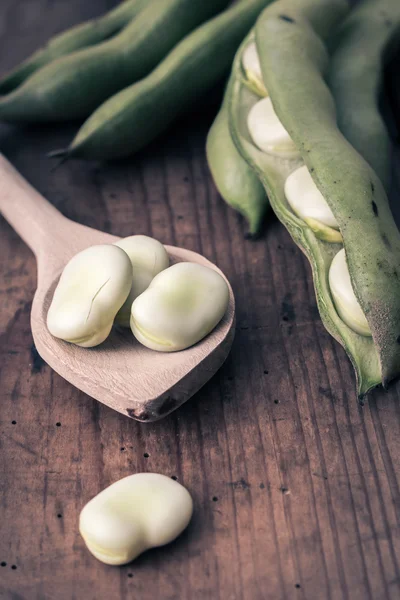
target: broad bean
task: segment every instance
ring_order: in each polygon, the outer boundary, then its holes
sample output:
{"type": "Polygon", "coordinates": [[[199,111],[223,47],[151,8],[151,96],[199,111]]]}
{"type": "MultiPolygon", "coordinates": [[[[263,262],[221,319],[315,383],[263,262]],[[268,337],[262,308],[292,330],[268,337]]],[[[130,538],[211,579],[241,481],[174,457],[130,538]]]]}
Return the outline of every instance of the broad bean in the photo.
{"type": "Polygon", "coordinates": [[[197,343],[212,331],[221,320],[227,310],[229,299],[229,292],[227,284],[221,275],[212,269],[195,263],[183,262],[176,264],[161,272],[154,278],[147,289],[133,302],[131,312],[131,330],[139,342],[151,349],[163,352],[172,352],[185,349],[197,343]]]}
{"type": "Polygon", "coordinates": [[[142,235],[134,235],[116,242],[115,245],[119,247],[126,252],[131,262],[133,271],[133,279],[130,292],[126,300],[116,316],[116,322],[120,325],[126,327],[130,327],[131,306],[134,300],[147,289],[154,277],[169,266],[169,257],[163,245],[158,241],[153,238],[142,235]]]}
{"type": "Polygon", "coordinates": [[[47,316],[47,327],[52,335],[65,341],[84,347],[92,347],[101,344],[108,336],[111,330],[115,316],[125,301],[130,291],[132,283],[132,265],[128,256],[124,250],[113,245],[96,245],[88,248],[74,256],[67,264],[62,273],[54,294],[47,316]]]}
{"type": "Polygon", "coordinates": [[[89,551],[99,560],[110,565],[123,565],[133,560],[146,550],[168,544],[181,534],[190,522],[193,510],[193,501],[188,491],[179,483],[166,476],[154,473],[138,473],[126,477],[112,484],[87,503],[80,513],[79,530],[89,551]]]}

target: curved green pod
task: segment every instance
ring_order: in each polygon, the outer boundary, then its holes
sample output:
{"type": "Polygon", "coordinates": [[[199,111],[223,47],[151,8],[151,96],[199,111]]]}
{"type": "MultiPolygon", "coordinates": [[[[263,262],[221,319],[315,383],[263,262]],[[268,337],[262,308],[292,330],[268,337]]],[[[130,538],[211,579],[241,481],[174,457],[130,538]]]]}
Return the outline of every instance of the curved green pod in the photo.
{"type": "Polygon", "coordinates": [[[227,204],[242,215],[248,221],[249,233],[252,237],[258,234],[269,204],[265,191],[257,175],[239,153],[232,140],[229,128],[228,106],[227,101],[233,81],[230,81],[227,88],[221,108],[207,136],[206,149],[207,161],[215,184],[220,194],[227,204]]]}
{"type": "Polygon", "coordinates": [[[238,46],[255,21],[262,9],[269,4],[271,0],[241,0],[224,12],[195,30],[177,45],[149,76],[116,94],[96,110],[83,125],[68,149],[54,152],[49,156],[60,156],[65,159],[76,158],[107,160],[125,157],[139,150],[163,132],[177,116],[191,107],[196,100],[219,81],[229,69],[238,46]]]}
{"type": "Polygon", "coordinates": [[[13,90],[29,77],[32,73],[54,60],[70,53],[99,43],[115,34],[130,22],[152,0],[126,0],[103,16],[75,26],[51,38],[47,44],[6,75],[0,81],[0,94],[8,93],[13,90]]]}
{"type": "Polygon", "coordinates": [[[333,38],[331,63],[329,73],[328,82],[336,104],[339,128],[351,144],[367,161],[375,171],[388,192],[390,181],[390,140],[386,125],[379,109],[379,94],[382,86],[383,70],[382,66],[393,48],[393,42],[400,39],[400,0],[364,0],[357,5],[339,27],[333,38]]]}
{"type": "Polygon", "coordinates": [[[316,0],[280,0],[264,11],[256,24],[255,33],[264,81],[277,115],[301,154],[301,159],[285,159],[264,153],[254,146],[247,129],[247,114],[258,99],[241,81],[241,55],[253,32],[238,51],[234,65],[234,83],[229,101],[231,135],[240,153],[256,170],[267,191],[271,206],[311,263],[318,306],[325,327],[345,348],[356,370],[360,398],[381,382],[385,385],[400,373],[400,236],[392,217],[382,183],[369,165],[347,141],[337,127],[335,103],[324,79],[329,67],[329,58],[324,41],[346,12],[346,3],[339,0],[320,1],[316,0]],[[335,309],[329,288],[328,275],[330,264],[342,245],[325,242],[317,238],[311,228],[293,213],[284,196],[284,184],[288,175],[303,163],[307,165],[312,178],[338,221],[344,244],[352,284],[356,296],[365,314],[373,337],[369,338],[357,334],[340,319],[335,309]]]}
{"type": "Polygon", "coordinates": [[[110,96],[148,74],[184,36],[227,5],[229,0],[152,0],[119,34],[104,42],[57,59],[36,72],[14,91],[0,98],[0,120],[12,122],[33,122],[62,121],[86,117],[110,96]]]}

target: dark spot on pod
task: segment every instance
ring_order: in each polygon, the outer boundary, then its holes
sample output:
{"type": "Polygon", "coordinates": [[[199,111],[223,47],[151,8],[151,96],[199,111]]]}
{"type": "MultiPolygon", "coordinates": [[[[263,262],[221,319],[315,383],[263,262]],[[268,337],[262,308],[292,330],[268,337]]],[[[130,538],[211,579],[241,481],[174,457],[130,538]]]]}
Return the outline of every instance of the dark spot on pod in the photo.
{"type": "Polygon", "coordinates": [[[262,482],[259,486],[260,489],[265,489],[265,486],[262,482]]]}
{"type": "Polygon", "coordinates": [[[312,167],[311,169],[310,167],[310,172],[314,172],[315,169],[312,167]]]}
{"type": "Polygon", "coordinates": [[[217,502],[218,501],[218,497],[214,496],[212,499],[213,502],[217,502]]]}
{"type": "Polygon", "coordinates": [[[376,201],[372,201],[372,203],[371,203],[373,211],[375,216],[378,216],[379,212],[378,213],[378,208],[375,202],[376,201]]]}
{"type": "Polygon", "coordinates": [[[371,190],[373,194],[375,190],[375,186],[373,182],[371,180],[370,184],[371,186],[371,190]]]}
{"type": "Polygon", "coordinates": [[[296,589],[300,589],[301,587],[301,585],[297,583],[296,582],[295,587],[296,589]]]}
{"type": "Polygon", "coordinates": [[[295,23],[295,20],[290,17],[289,17],[286,15],[280,15],[279,18],[284,21],[290,23],[295,23]]]}

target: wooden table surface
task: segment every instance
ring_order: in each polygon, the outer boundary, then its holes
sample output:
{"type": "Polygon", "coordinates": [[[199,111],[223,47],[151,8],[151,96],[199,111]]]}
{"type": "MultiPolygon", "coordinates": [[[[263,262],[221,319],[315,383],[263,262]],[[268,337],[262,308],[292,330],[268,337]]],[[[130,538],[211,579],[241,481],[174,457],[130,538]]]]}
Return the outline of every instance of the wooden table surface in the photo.
{"type": "MultiPolygon", "coordinates": [[[[224,271],[233,285],[237,302],[237,331],[232,353],[221,371],[182,408],[157,424],[139,424],[99,404],[60,378],[39,358],[32,344],[29,315],[36,283],[35,258],[6,222],[0,218],[0,479],[1,501],[0,530],[0,598],[15,600],[101,600],[131,598],[139,600],[220,600],[341,599],[362,600],[399,599],[400,587],[400,423],[399,384],[386,393],[375,390],[363,408],[357,404],[353,371],[343,349],[326,333],[318,317],[309,266],[282,226],[271,216],[263,237],[257,241],[244,240],[244,223],[223,204],[210,179],[204,152],[205,135],[215,112],[215,106],[182,121],[165,136],[131,160],[108,166],[72,162],[53,172],[45,153],[70,141],[77,125],[0,129],[0,149],[33,185],[67,216],[79,222],[123,236],[141,233],[203,253],[224,271]],[[195,513],[188,530],[171,546],[148,552],[131,565],[119,568],[105,566],[89,555],[78,533],[78,515],[84,504],[100,490],[123,476],[140,471],[153,471],[177,477],[194,495],[195,513]]],[[[115,2],[105,0],[2,0],[0,8],[0,69],[2,73],[43,43],[52,33],[110,8],[115,2]]]]}

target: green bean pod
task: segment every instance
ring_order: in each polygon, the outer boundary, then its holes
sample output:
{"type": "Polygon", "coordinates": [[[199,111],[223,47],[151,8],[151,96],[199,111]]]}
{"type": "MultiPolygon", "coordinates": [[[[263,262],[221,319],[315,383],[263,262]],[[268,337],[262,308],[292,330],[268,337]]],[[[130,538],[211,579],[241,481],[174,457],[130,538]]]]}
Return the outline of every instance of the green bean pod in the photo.
{"type": "Polygon", "coordinates": [[[255,21],[259,13],[272,0],[241,0],[223,13],[201,26],[179,43],[148,77],[116,94],[96,110],[83,125],[68,149],[52,153],[53,156],[62,156],[66,158],[78,158],[108,160],[127,156],[142,148],[166,129],[176,117],[191,106],[199,96],[216,84],[229,69],[238,46],[255,21]]]}
{"type": "Polygon", "coordinates": [[[337,127],[335,102],[324,80],[329,68],[329,57],[324,41],[346,12],[346,3],[339,0],[280,0],[263,12],[256,24],[255,34],[264,82],[269,93],[276,113],[300,153],[301,159],[282,158],[260,151],[251,140],[247,127],[247,115],[259,99],[241,81],[241,53],[254,35],[254,31],[238,51],[233,68],[234,82],[229,100],[230,129],[234,141],[243,158],[256,170],[267,192],[272,208],[311,263],[318,307],[325,327],[345,348],[356,370],[359,398],[363,397],[369,390],[382,382],[385,386],[400,373],[400,237],[391,213],[383,185],[371,167],[349,143],[337,127]],[[335,309],[328,281],[329,270],[332,260],[342,246],[338,243],[328,243],[319,239],[308,225],[294,214],[285,197],[284,186],[287,176],[304,163],[317,187],[337,220],[344,245],[352,287],[369,325],[373,337],[359,335],[344,323],[335,309]]]}
{"type": "Polygon", "coordinates": [[[152,0],[119,34],[104,42],[57,59],[36,72],[14,91],[0,98],[0,120],[15,122],[29,122],[62,121],[86,117],[103,102],[118,91],[148,74],[184,36],[228,4],[228,0],[152,0]]]}
{"type": "Polygon", "coordinates": [[[383,75],[382,65],[393,51],[394,42],[400,39],[400,0],[364,0],[354,8],[335,33],[333,41],[333,50],[328,81],[336,104],[339,128],[353,146],[367,161],[375,171],[388,192],[390,181],[390,163],[391,145],[386,125],[379,111],[378,105],[383,75]]]}
{"type": "Polygon", "coordinates": [[[269,206],[267,195],[257,175],[239,153],[232,140],[229,127],[228,100],[230,93],[230,88],[233,82],[230,81],[224,96],[224,100],[220,110],[207,136],[206,149],[207,161],[215,184],[221,196],[227,204],[242,215],[248,222],[250,236],[255,236],[259,233],[264,217],[269,206]]]}
{"type": "Polygon", "coordinates": [[[152,0],[126,0],[103,16],[80,24],[51,38],[47,44],[6,75],[0,81],[0,94],[5,94],[11,92],[37,70],[56,59],[75,51],[97,44],[114,35],[130,22],[152,0]]]}

